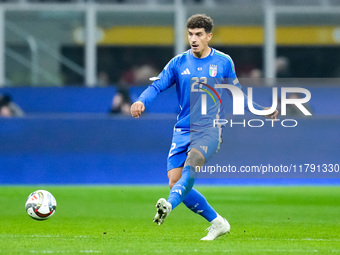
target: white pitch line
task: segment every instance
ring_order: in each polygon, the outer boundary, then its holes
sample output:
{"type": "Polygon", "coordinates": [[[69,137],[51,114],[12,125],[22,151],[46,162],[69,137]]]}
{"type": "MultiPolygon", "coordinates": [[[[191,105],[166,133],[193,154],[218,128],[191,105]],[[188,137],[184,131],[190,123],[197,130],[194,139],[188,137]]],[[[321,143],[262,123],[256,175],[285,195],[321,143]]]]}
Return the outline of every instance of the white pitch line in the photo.
{"type": "Polygon", "coordinates": [[[253,240],[267,240],[276,241],[274,240],[281,241],[315,241],[332,242],[340,242],[340,239],[321,239],[305,238],[300,238],[302,239],[294,238],[281,239],[275,238],[250,238],[253,240]]]}
{"type": "MultiPolygon", "coordinates": [[[[30,250],[29,253],[35,253],[52,254],[62,254],[71,253],[71,254],[75,252],[73,251],[67,250],[61,251],[63,250],[58,250],[54,251],[50,250],[30,250]]],[[[102,253],[102,251],[94,250],[80,250],[79,253],[94,253],[99,254],[97,253],[102,253]]]]}

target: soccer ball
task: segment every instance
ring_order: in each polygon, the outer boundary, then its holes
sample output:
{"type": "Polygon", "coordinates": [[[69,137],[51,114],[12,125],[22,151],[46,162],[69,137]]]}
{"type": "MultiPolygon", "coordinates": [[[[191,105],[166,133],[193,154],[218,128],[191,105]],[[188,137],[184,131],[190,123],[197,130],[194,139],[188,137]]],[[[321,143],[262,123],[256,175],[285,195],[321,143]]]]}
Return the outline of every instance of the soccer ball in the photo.
{"type": "Polygon", "coordinates": [[[49,192],[45,190],[37,190],[30,194],[27,199],[25,206],[27,212],[29,216],[36,220],[44,220],[50,217],[55,213],[56,207],[57,205],[56,200],[53,195],[49,192]]]}

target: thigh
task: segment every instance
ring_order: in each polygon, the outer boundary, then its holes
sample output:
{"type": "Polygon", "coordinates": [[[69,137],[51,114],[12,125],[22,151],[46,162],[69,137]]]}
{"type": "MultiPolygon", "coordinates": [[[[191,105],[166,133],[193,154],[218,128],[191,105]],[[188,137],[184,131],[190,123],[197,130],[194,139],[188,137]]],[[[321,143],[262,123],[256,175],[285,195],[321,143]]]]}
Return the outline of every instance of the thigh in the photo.
{"type": "Polygon", "coordinates": [[[167,170],[169,171],[175,168],[179,168],[184,166],[184,163],[186,159],[190,143],[190,133],[188,132],[174,132],[174,134],[171,146],[168,157],[167,164],[167,170]]]}
{"type": "Polygon", "coordinates": [[[211,130],[207,130],[203,132],[192,132],[190,139],[191,141],[190,145],[190,149],[196,148],[200,153],[201,152],[205,159],[205,163],[209,161],[218,151],[222,142],[221,135],[218,129],[213,129],[211,130]]]}

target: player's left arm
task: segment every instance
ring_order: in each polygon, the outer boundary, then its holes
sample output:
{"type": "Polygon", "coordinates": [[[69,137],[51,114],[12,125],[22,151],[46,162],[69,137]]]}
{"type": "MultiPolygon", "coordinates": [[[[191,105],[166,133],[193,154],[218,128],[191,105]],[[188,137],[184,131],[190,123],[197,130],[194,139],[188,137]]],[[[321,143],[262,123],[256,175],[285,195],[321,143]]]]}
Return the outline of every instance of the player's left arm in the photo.
{"type": "MultiPolygon", "coordinates": [[[[238,79],[236,75],[235,66],[232,59],[229,56],[229,62],[227,66],[227,70],[226,71],[228,79],[230,79],[232,80],[234,85],[243,91],[242,88],[241,84],[240,84],[238,79]]],[[[264,115],[264,117],[269,118],[275,120],[277,119],[277,114],[278,116],[279,112],[276,108],[275,111],[273,113],[266,115],[264,115]]],[[[252,103],[254,108],[257,110],[266,110],[270,109],[269,107],[265,107],[260,105],[253,101],[252,103]]],[[[243,92],[245,100],[244,101],[244,106],[245,110],[250,111],[248,104],[248,100],[247,95],[243,92]]]]}
{"type": "MultiPolygon", "coordinates": [[[[267,115],[259,115],[270,119],[277,120],[277,115],[278,117],[279,112],[276,108],[273,112],[267,115]]],[[[271,108],[269,107],[265,107],[253,101],[252,102],[253,107],[257,110],[268,110],[271,108]]],[[[245,99],[245,109],[249,112],[251,112],[248,105],[248,99],[247,95],[243,92],[245,99]]],[[[239,85],[240,87],[242,86],[240,85],[239,85]]]]}
{"type": "MultiPolygon", "coordinates": [[[[278,117],[279,112],[276,108],[275,111],[272,113],[268,115],[265,115],[264,117],[275,120],[277,120],[277,115],[278,117]]],[[[271,109],[268,107],[264,107],[264,111],[265,110],[271,109]]]]}

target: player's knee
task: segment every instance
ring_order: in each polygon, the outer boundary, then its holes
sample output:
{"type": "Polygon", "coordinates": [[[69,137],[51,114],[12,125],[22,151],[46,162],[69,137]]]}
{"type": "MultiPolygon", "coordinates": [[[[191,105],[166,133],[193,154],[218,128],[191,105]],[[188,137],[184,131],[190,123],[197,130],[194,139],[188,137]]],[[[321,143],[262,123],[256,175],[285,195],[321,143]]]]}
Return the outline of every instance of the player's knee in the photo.
{"type": "Polygon", "coordinates": [[[171,189],[177,181],[181,178],[183,167],[178,167],[180,168],[174,168],[168,171],[169,186],[170,188],[171,189]]]}
{"type": "Polygon", "coordinates": [[[202,167],[204,165],[205,161],[205,159],[201,152],[196,149],[193,149],[188,152],[187,158],[185,162],[185,166],[187,166],[188,165],[196,168],[197,167],[202,167]]]}
{"type": "Polygon", "coordinates": [[[169,179],[169,188],[171,189],[175,184],[178,180],[179,179],[169,179]]]}

